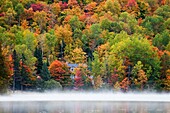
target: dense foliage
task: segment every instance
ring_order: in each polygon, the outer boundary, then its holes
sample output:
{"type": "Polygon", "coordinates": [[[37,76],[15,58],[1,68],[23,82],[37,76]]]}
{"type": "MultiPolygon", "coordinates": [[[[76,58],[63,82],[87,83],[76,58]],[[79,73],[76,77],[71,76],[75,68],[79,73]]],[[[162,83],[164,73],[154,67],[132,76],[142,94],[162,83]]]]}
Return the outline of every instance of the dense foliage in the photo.
{"type": "Polygon", "coordinates": [[[19,90],[41,90],[52,89],[89,90],[99,90],[103,89],[127,91],[140,90],[170,91],[170,8],[170,0],[85,0],[5,0],[1,0],[0,3],[0,72],[0,92],[4,92],[8,89],[19,90]],[[70,64],[77,65],[72,71],[69,65],[70,64]]]}

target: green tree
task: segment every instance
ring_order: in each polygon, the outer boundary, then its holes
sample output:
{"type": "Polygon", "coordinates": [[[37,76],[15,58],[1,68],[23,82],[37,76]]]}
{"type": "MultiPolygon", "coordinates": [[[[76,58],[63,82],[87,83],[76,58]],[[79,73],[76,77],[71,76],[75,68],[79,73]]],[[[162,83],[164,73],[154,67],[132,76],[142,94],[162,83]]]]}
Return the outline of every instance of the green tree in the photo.
{"type": "Polygon", "coordinates": [[[14,50],[13,53],[13,68],[14,72],[13,77],[13,90],[19,90],[20,88],[20,81],[21,77],[20,72],[20,60],[17,54],[16,50],[14,50]]]}
{"type": "Polygon", "coordinates": [[[160,33],[165,29],[163,24],[164,22],[164,20],[162,16],[159,16],[155,15],[153,16],[149,16],[145,18],[145,19],[141,25],[145,28],[146,28],[146,31],[145,31],[147,35],[152,36],[157,35],[155,34],[160,33]]]}
{"type": "Polygon", "coordinates": [[[37,40],[35,36],[34,37],[34,33],[27,29],[23,31],[23,43],[21,44],[25,44],[29,50],[31,50],[32,53],[34,53],[36,47],[38,43],[37,44],[37,40]]]}
{"type": "Polygon", "coordinates": [[[50,80],[51,76],[49,71],[48,68],[47,63],[43,63],[42,70],[41,69],[41,74],[40,75],[43,80],[46,81],[50,80]]]}
{"type": "Polygon", "coordinates": [[[60,90],[62,89],[62,87],[60,83],[56,81],[51,79],[52,80],[45,81],[44,84],[44,89],[47,90],[57,90],[55,89],[60,90]]]}
{"type": "Polygon", "coordinates": [[[36,66],[36,70],[37,72],[35,73],[39,75],[41,72],[43,64],[43,54],[42,50],[40,46],[38,46],[35,50],[34,55],[37,59],[36,66]]]}
{"type": "Polygon", "coordinates": [[[41,75],[37,76],[36,85],[37,90],[43,91],[46,90],[50,90],[53,86],[55,89],[56,85],[54,84],[56,83],[52,84],[53,82],[51,78],[50,72],[49,72],[48,68],[47,63],[43,63],[42,69],[40,74],[41,75]]]}
{"type": "Polygon", "coordinates": [[[99,58],[99,55],[95,52],[93,53],[94,57],[94,60],[92,62],[92,71],[94,78],[98,76],[99,74],[100,76],[100,71],[101,67],[100,69],[101,66],[99,58]]]}
{"type": "Polygon", "coordinates": [[[97,46],[101,45],[104,41],[100,36],[101,32],[101,29],[99,24],[93,24],[90,28],[90,32],[91,44],[91,48],[90,46],[92,53],[94,51],[97,46]]]}
{"type": "Polygon", "coordinates": [[[17,30],[17,32],[15,34],[15,44],[17,45],[25,43],[24,42],[24,38],[23,40],[24,35],[23,37],[23,31],[19,30],[17,30]]]}
{"type": "Polygon", "coordinates": [[[120,15],[119,20],[120,22],[119,23],[123,30],[127,32],[129,34],[134,34],[136,32],[136,28],[138,25],[137,24],[137,20],[136,20],[134,15],[130,15],[130,14],[126,12],[122,12],[120,15]]]}
{"type": "Polygon", "coordinates": [[[164,23],[165,29],[169,30],[170,32],[170,18],[168,18],[164,23]]]}
{"type": "Polygon", "coordinates": [[[17,0],[9,0],[12,2],[13,6],[15,6],[21,1],[17,0]]]}
{"type": "Polygon", "coordinates": [[[165,19],[166,19],[170,18],[170,6],[168,5],[163,5],[157,9],[154,13],[159,16],[161,16],[165,19]]]}
{"type": "Polygon", "coordinates": [[[22,44],[23,45],[17,45],[16,44],[15,49],[18,54],[18,57],[21,59],[24,54],[25,60],[24,61],[25,65],[29,67],[30,69],[31,67],[32,74],[35,69],[35,67],[36,57],[34,57],[32,52],[30,52],[32,51],[28,49],[26,45],[22,44]]]}
{"type": "Polygon", "coordinates": [[[18,21],[19,26],[20,24],[20,22],[21,14],[25,13],[24,12],[24,8],[22,4],[20,3],[18,3],[15,7],[15,12],[16,10],[18,21]]]}
{"type": "Polygon", "coordinates": [[[84,26],[82,22],[78,20],[78,17],[77,16],[73,16],[69,21],[69,23],[71,27],[73,32],[77,29],[83,30],[82,29],[84,26]]]}
{"type": "Polygon", "coordinates": [[[101,28],[104,30],[109,30],[110,32],[111,22],[111,21],[107,19],[106,19],[102,20],[102,22],[100,24],[101,28]]]}
{"type": "MultiPolygon", "coordinates": [[[[152,71],[152,73],[149,77],[148,75],[148,80],[150,83],[150,85],[152,85],[156,83],[156,80],[158,80],[160,76],[160,60],[156,52],[156,51],[153,50],[153,46],[150,45],[149,41],[143,38],[139,35],[129,36],[126,37],[125,35],[123,36],[122,34],[120,35],[117,35],[114,39],[115,44],[111,46],[110,54],[109,58],[110,57],[114,58],[115,57],[121,61],[123,61],[122,64],[124,67],[125,65],[126,56],[133,64],[136,64],[139,60],[143,63],[144,67],[143,66],[144,71],[145,71],[151,67],[152,71]],[[120,38],[121,35],[125,38],[120,38]]],[[[118,69],[119,71],[119,67],[115,67],[118,69]]]]}
{"type": "Polygon", "coordinates": [[[161,50],[164,50],[165,48],[168,44],[170,40],[170,35],[168,30],[163,31],[161,34],[157,34],[154,38],[153,41],[153,45],[157,47],[161,50]]]}
{"type": "Polygon", "coordinates": [[[29,88],[33,88],[33,80],[34,78],[31,73],[31,69],[27,66],[25,60],[26,62],[26,59],[23,53],[22,55],[20,65],[20,71],[21,77],[20,81],[21,85],[21,90],[28,90],[29,88]]]}
{"type": "Polygon", "coordinates": [[[46,37],[45,44],[47,45],[48,49],[47,56],[51,54],[54,55],[56,55],[58,52],[58,46],[57,48],[58,41],[55,35],[55,33],[54,29],[50,29],[52,30],[48,31],[48,33],[46,33],[46,37]]]}

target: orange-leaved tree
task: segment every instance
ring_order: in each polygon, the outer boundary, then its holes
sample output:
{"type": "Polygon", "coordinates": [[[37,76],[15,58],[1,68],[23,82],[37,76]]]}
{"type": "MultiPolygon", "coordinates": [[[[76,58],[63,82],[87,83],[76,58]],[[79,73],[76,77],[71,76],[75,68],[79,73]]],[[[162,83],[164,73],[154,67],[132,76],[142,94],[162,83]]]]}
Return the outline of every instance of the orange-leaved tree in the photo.
{"type": "Polygon", "coordinates": [[[123,79],[120,83],[120,88],[125,92],[127,92],[129,88],[130,82],[127,77],[123,79]]]}
{"type": "Polygon", "coordinates": [[[61,62],[58,60],[54,60],[56,61],[53,61],[49,67],[50,75],[51,73],[52,78],[59,82],[61,83],[59,84],[61,84],[63,88],[71,85],[70,71],[67,65],[65,64],[67,63],[61,62]]]}
{"type": "Polygon", "coordinates": [[[94,78],[94,89],[96,89],[96,90],[101,88],[103,84],[103,81],[101,76],[99,74],[98,76],[94,78]]]}

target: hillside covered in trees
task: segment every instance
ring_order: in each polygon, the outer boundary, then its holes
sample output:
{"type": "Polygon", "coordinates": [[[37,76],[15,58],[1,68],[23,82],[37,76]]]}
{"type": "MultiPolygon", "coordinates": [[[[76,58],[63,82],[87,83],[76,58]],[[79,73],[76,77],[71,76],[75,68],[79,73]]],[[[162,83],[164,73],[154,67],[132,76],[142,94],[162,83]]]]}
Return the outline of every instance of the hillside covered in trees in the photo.
{"type": "Polygon", "coordinates": [[[145,90],[170,91],[170,0],[61,0],[0,0],[0,92],[3,93],[10,89],[13,90],[36,90],[41,91],[49,89],[74,90],[100,90],[107,89],[115,91],[140,91],[145,90]],[[71,71],[71,65],[75,66],[71,71]]]}

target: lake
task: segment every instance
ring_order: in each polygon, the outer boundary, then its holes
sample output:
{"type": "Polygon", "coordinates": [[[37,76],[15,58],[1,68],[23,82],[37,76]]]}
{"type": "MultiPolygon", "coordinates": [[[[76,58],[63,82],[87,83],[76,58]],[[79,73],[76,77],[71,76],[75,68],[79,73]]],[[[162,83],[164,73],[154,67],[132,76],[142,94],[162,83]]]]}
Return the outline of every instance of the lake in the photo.
{"type": "Polygon", "coordinates": [[[15,92],[7,95],[1,95],[0,98],[0,113],[170,113],[170,94],[168,93],[161,93],[163,94],[155,93],[123,93],[103,92],[96,93],[92,92],[84,92],[80,93],[76,92],[48,92],[44,93],[30,92],[18,92],[20,93],[15,92]]]}
{"type": "Polygon", "coordinates": [[[12,102],[8,101],[10,102],[0,102],[0,113],[170,113],[170,103],[168,102],[121,102],[101,101],[60,101],[54,102],[56,101],[41,101],[37,102],[31,101],[20,102],[14,101],[16,102],[12,102]]]}

